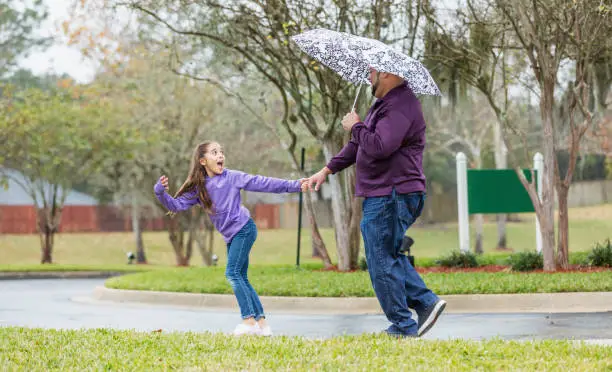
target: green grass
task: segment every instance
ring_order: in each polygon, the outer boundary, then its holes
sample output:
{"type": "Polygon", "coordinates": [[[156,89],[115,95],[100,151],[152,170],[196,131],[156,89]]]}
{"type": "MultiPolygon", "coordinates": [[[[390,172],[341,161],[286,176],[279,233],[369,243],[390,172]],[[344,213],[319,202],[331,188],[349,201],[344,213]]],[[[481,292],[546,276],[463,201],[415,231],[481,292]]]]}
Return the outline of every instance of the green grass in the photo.
{"type": "MultiPolygon", "coordinates": [[[[132,233],[69,233],[57,235],[53,256],[54,262],[64,265],[110,265],[116,267],[126,266],[126,252],[135,251],[132,233]]],[[[590,250],[595,242],[611,237],[612,225],[612,204],[594,207],[570,209],[570,252],[577,252],[590,250]]],[[[263,265],[272,264],[295,264],[296,244],[296,229],[285,230],[260,230],[251,254],[251,263],[263,265]]],[[[457,224],[448,224],[431,227],[417,227],[410,229],[409,234],[416,240],[412,250],[417,259],[417,264],[423,266],[433,259],[457,249],[457,224]]],[[[0,270],[9,265],[26,265],[39,266],[40,254],[39,238],[35,235],[0,235],[0,270]]],[[[175,266],[176,260],[166,232],[146,232],[143,237],[149,263],[158,266],[175,266]]],[[[533,214],[524,214],[522,223],[509,223],[507,228],[508,246],[516,251],[535,250],[535,232],[533,214]]],[[[497,232],[495,223],[486,223],[484,231],[484,246],[485,252],[493,255],[498,254],[495,250],[497,232]]],[[[306,263],[318,262],[311,258],[311,247],[310,230],[304,229],[302,235],[302,243],[301,262],[306,263]]],[[[322,234],[332,260],[336,263],[336,250],[333,229],[323,229],[322,234]]],[[[226,258],[226,247],[218,234],[215,241],[215,252],[219,257],[219,264],[224,266],[226,258]]],[[[191,261],[192,265],[199,266],[202,262],[196,248],[191,261]]]]}
{"type": "Polygon", "coordinates": [[[124,273],[147,271],[159,269],[168,267],[149,265],[103,265],[59,264],[42,265],[38,264],[2,264],[0,267],[0,272],[73,272],[77,271],[100,272],[126,272],[124,273]]]}
{"type": "Polygon", "coordinates": [[[107,330],[50,330],[15,328],[0,328],[0,369],[14,371],[130,370],[137,371],[165,371],[169,370],[196,371],[246,370],[250,371],[275,370],[339,370],[380,371],[407,370],[414,371],[529,370],[549,370],[580,371],[609,370],[612,366],[612,354],[609,347],[589,345],[571,341],[532,341],[528,342],[493,340],[482,341],[448,340],[443,341],[407,340],[400,341],[379,335],[348,336],[321,340],[311,340],[297,337],[239,338],[219,334],[201,333],[149,333],[107,330]]]}
{"type": "MultiPolygon", "coordinates": [[[[429,288],[440,295],[459,294],[538,293],[612,291],[612,270],[603,272],[591,273],[524,274],[520,273],[436,273],[424,274],[423,278],[429,288]]],[[[259,295],[282,296],[326,297],[368,297],[375,296],[367,272],[342,273],[334,272],[323,272],[310,269],[296,269],[292,267],[270,267],[254,266],[249,269],[249,278],[259,295]]],[[[231,294],[232,290],[226,281],[223,268],[190,268],[162,270],[132,274],[108,279],[105,285],[110,288],[177,292],[231,294]]]]}

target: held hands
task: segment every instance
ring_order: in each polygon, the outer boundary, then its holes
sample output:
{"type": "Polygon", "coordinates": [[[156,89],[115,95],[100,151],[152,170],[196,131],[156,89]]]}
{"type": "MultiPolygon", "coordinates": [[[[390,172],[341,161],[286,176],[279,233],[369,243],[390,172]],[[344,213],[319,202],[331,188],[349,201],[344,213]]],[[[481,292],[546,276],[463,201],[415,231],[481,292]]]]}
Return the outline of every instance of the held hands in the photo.
{"type": "Polygon", "coordinates": [[[303,179],[299,179],[299,181],[301,188],[301,192],[306,192],[308,189],[308,178],[301,178],[303,179]]]}
{"type": "Polygon", "coordinates": [[[307,188],[308,190],[313,191],[313,185],[315,191],[319,191],[320,185],[324,183],[326,179],[327,175],[331,174],[331,171],[326,167],[324,167],[324,168],[306,180],[307,188]]]}
{"type": "Polygon", "coordinates": [[[343,128],[347,131],[351,131],[351,130],[353,126],[361,121],[358,114],[354,111],[351,112],[347,114],[346,114],[342,120],[342,124],[343,128]]]}
{"type": "MultiPolygon", "coordinates": [[[[300,181],[302,188],[302,192],[305,192],[307,190],[313,191],[313,185],[315,191],[319,191],[321,185],[325,182],[328,175],[332,173],[331,169],[325,167],[318,172],[307,179],[301,179],[300,181]]],[[[342,125],[345,130],[350,131],[354,125],[361,122],[359,115],[354,111],[349,112],[351,113],[346,114],[342,120],[342,125]]]]}

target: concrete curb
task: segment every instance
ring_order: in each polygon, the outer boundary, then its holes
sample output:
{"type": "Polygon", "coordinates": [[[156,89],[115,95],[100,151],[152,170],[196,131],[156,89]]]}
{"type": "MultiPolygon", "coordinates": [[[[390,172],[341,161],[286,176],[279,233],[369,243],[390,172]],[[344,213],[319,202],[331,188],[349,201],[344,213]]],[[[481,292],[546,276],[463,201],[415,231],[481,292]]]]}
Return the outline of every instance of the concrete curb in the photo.
{"type": "MultiPolygon", "coordinates": [[[[612,292],[580,292],[574,293],[501,294],[479,295],[454,295],[440,296],[448,302],[446,311],[450,313],[568,313],[605,312],[612,311],[612,292]]],[[[99,285],[94,291],[93,296],[96,300],[105,301],[140,303],[163,305],[174,305],[213,309],[237,309],[237,304],[234,295],[181,293],[111,289],[99,285]]],[[[355,297],[349,298],[326,298],[261,296],[261,300],[267,312],[276,312],[306,314],[378,314],[382,313],[377,299],[372,297],[362,298],[355,297]]]]}
{"type": "Polygon", "coordinates": [[[0,272],[0,280],[32,279],[104,279],[127,274],[127,272],[85,271],[35,271],[31,272],[0,272]]]}

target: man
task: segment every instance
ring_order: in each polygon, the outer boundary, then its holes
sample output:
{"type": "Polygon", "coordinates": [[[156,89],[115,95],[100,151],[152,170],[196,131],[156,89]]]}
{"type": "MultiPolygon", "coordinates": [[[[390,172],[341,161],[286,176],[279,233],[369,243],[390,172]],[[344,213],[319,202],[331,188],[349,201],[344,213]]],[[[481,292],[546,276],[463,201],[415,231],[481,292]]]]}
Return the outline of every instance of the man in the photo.
{"type": "Polygon", "coordinates": [[[402,78],[391,74],[370,69],[370,81],[372,85],[372,95],[378,98],[369,111],[363,123],[354,111],[346,115],[342,121],[344,129],[351,132],[351,140],[323,169],[309,178],[308,186],[317,190],[329,174],[334,174],[356,163],[356,195],[364,197],[361,227],[369,273],[375,293],[387,318],[393,324],[384,332],[395,337],[416,337],[424,335],[434,324],[446,306],[446,302],[429,290],[406,256],[400,253],[402,242],[407,230],[421,214],[425,198],[426,182],[422,167],[426,126],[419,101],[402,78]],[[418,316],[418,325],[412,318],[409,308],[414,309],[418,316]]]}

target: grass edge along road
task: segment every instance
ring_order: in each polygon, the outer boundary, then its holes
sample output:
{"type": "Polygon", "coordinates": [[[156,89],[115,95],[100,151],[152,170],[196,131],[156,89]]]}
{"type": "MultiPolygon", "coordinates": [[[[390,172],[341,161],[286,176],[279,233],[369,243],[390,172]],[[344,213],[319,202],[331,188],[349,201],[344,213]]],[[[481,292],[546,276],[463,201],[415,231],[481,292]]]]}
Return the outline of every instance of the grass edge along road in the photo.
{"type": "Polygon", "coordinates": [[[319,340],[280,336],[268,338],[254,337],[234,337],[222,334],[200,333],[187,333],[139,332],[100,329],[96,330],[49,330],[12,327],[0,327],[0,369],[29,371],[72,370],[265,370],[443,370],[471,371],[475,369],[486,370],[606,370],[612,366],[612,353],[610,347],[585,344],[567,340],[523,341],[505,341],[497,339],[483,341],[455,340],[432,341],[420,339],[398,340],[382,335],[345,336],[319,340]]]}
{"type": "MultiPolygon", "coordinates": [[[[489,273],[432,273],[422,275],[429,288],[440,295],[461,294],[537,293],[586,292],[612,291],[612,269],[607,271],[587,273],[513,273],[509,272],[489,273]]],[[[374,297],[368,273],[363,271],[348,273],[329,272],[310,269],[297,269],[293,267],[276,267],[254,266],[249,269],[249,279],[260,295],[267,296],[332,297],[374,297]]],[[[231,294],[232,291],[224,276],[224,268],[196,268],[159,270],[125,275],[107,280],[105,284],[108,288],[173,292],[231,294]]]]}

